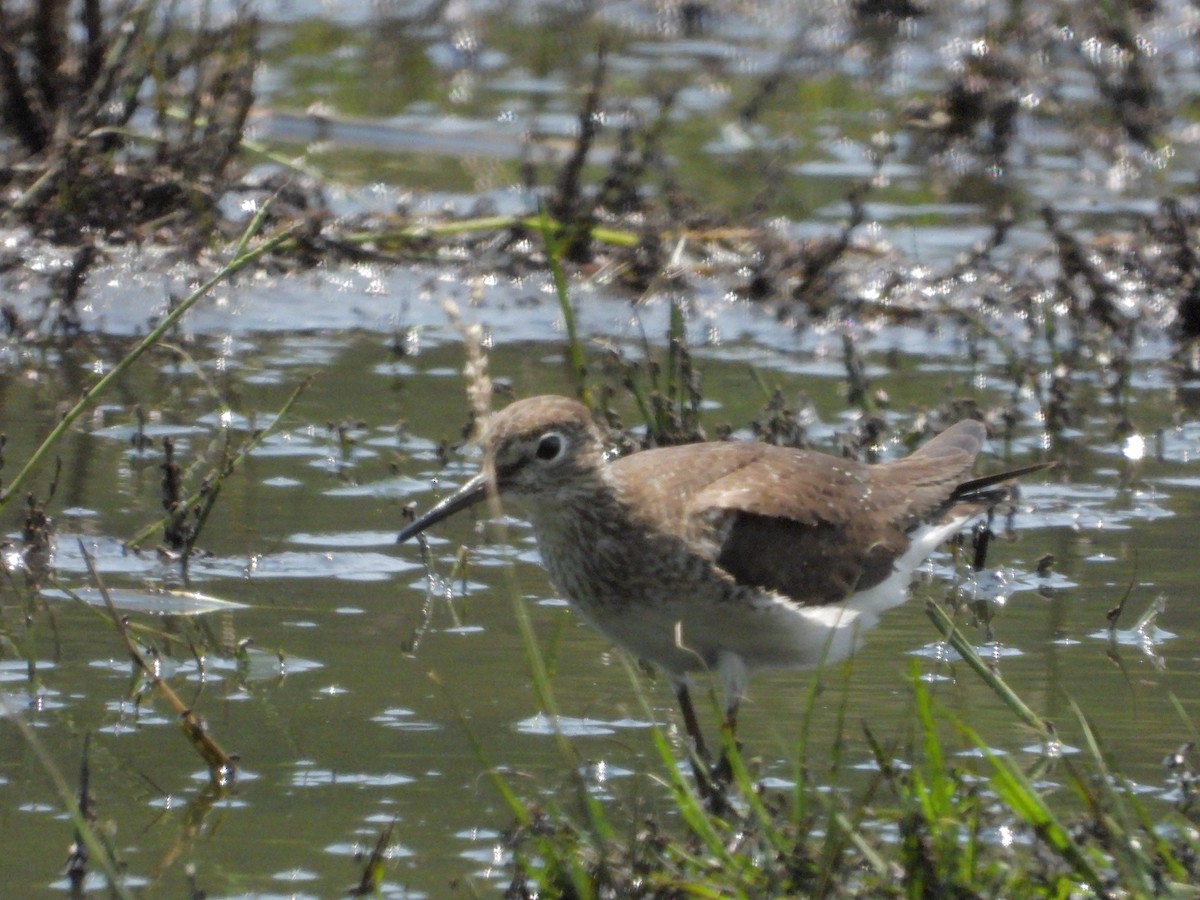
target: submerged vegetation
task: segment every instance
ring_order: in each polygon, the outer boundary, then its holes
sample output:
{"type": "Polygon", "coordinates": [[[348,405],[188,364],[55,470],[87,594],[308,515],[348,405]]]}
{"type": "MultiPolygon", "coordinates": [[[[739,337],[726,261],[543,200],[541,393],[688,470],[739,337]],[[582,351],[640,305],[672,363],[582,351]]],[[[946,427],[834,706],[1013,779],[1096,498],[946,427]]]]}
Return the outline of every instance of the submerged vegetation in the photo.
{"type": "MultiPolygon", "coordinates": [[[[112,893],[133,896],[124,858],[136,838],[116,840],[97,809],[117,788],[92,774],[108,739],[63,714],[82,758],[76,785],[27,720],[54,680],[47,642],[57,664],[72,648],[47,597],[67,598],[102,628],[129,684],[117,705],[168,709],[205,769],[177,843],[155,866],[148,894],[229,799],[241,760],[225,747],[241,741],[205,719],[220,705],[204,685],[226,673],[231,693],[246,692],[255,665],[282,676],[300,667],[286,649],[258,649],[229,614],[236,605],[194,590],[225,486],[249,477],[247,461],[300,414],[309,378],[296,377],[262,421],[250,414],[236,439],[237,390],[216,382],[179,325],[218,285],[345,265],[453,267],[481,285],[489,279],[542,284],[558,311],[564,369],[553,374],[595,409],[621,450],[745,434],[797,448],[824,442],[832,450],[872,460],[964,415],[986,421],[1003,455],[1051,457],[1070,481],[1092,453],[1087,432],[1102,432],[1128,461],[1146,457],[1142,434],[1158,435],[1191,418],[1185,393],[1200,372],[1200,204],[1191,186],[1163,176],[1183,153],[1194,88],[1176,74],[1190,55],[1162,38],[1197,41],[1200,30],[1183,4],[997,4],[972,34],[938,42],[939,29],[952,29],[958,5],[860,2],[815,12],[774,64],[736,85],[736,114],[724,130],[741,149],[709,195],[693,181],[698,140],[694,113],[681,113],[689,85],[667,71],[630,97],[627,69],[613,66],[637,37],[598,15],[576,23],[589,51],[571,63],[575,128],[565,150],[531,131],[511,172],[533,203],[503,214],[482,201],[469,212],[388,209],[337,214],[311,159],[286,161],[251,138],[257,71],[280,44],[264,47],[264,28],[246,4],[226,21],[203,5],[200,21],[182,17],[181,4],[134,0],[0,4],[2,378],[62,370],[60,395],[41,400],[45,428],[17,455],[0,439],[0,509],[22,534],[6,545],[0,583],[0,662],[18,664],[23,694],[0,694],[0,729],[12,726],[54,788],[70,889],[78,896],[99,876],[112,893]],[[136,394],[129,379],[138,368],[178,366],[223,423],[207,449],[148,431],[139,405],[128,465],[157,471],[161,511],[143,516],[118,542],[120,554],[150,556],[163,565],[136,588],[111,588],[93,546],[79,541],[76,582],[55,569],[55,518],[66,442],[136,394]],[[750,301],[797,334],[810,327],[831,335],[847,415],[831,437],[809,399],[783,390],[753,367],[739,384],[759,411],[704,429],[706,406],[715,397],[689,338],[708,327],[695,295],[707,285],[729,302],[750,301]],[[838,92],[820,72],[842,53],[860,60],[867,87],[884,85],[911,41],[936,46],[936,80],[848,126],[847,141],[868,160],[839,196],[842,221],[798,237],[791,132],[801,103],[823,87],[838,92]],[[200,275],[134,340],[110,340],[86,314],[90,276],[119,245],[165,249],[200,275]],[[910,258],[878,236],[871,204],[893,202],[898,168],[921,167],[930,186],[922,202],[981,196],[987,236],[952,261],[910,258]],[[909,409],[866,362],[872,330],[892,326],[953,332],[975,382],[909,409]],[[1137,215],[1112,216],[1029,185],[1041,149],[1029,134],[1049,131],[1086,175],[1076,187],[1095,202],[1095,180],[1144,192],[1137,215]],[[663,340],[644,333],[638,342],[590,344],[579,319],[580,285],[600,285],[628,299],[635,317],[657,299],[670,309],[663,340]],[[1169,356],[1170,391],[1153,416],[1139,414],[1139,374],[1169,356]],[[836,25],[842,43],[820,44],[816,24],[836,25]]],[[[1153,742],[1175,802],[1143,801],[1107,750],[1087,711],[1071,705],[1069,721],[1050,724],[988,665],[959,629],[976,628],[991,641],[989,615],[999,603],[979,589],[987,539],[977,535],[974,571],[961,576],[944,604],[930,605],[940,638],[934,669],[914,665],[906,685],[909,727],[897,736],[851,722],[847,699],[831,704],[815,677],[786,779],[732,745],[732,807],[719,815],[704,808],[668,729],[646,730],[655,757],[649,776],[666,804],[626,807],[605,797],[589,774],[584,753],[556,732],[569,792],[550,800],[505,770],[466,715],[462,727],[514,825],[498,840],[508,896],[1194,896],[1200,883],[1195,756],[1191,742],[1174,751],[1153,742]],[[1033,761],[1001,751],[1005,740],[940,704],[933,685],[977,679],[1037,739],[1033,761]],[[828,760],[805,742],[819,715],[838,723],[828,760]],[[867,748],[870,773],[849,772],[846,744],[867,748]]],[[[423,547],[428,594],[421,625],[402,647],[413,655],[439,604],[475,590],[472,554],[456,548],[452,575],[437,575],[437,552],[423,547]]],[[[370,818],[372,847],[356,857],[353,892],[389,892],[394,837],[403,827],[397,816],[370,818]]],[[[340,479],[353,467],[368,429],[344,396],[332,405],[335,449],[317,452],[340,479]]],[[[512,588],[537,705],[558,722],[552,673],[523,599],[512,588]]],[[[449,463],[449,441],[430,452],[390,420],[389,475],[415,459],[427,468],[449,463]]],[[[692,3],[671,12],[674,34],[696,37],[726,14],[692,3]]],[[[445,3],[411,20],[388,18],[381,33],[431,28],[445,3]]],[[[470,358],[474,402],[463,418],[482,415],[486,359],[470,358]]],[[[248,580],[266,550],[238,546],[248,559],[222,571],[248,580]]],[[[1188,701],[1171,696],[1180,731],[1195,737],[1188,701]]],[[[1130,633],[1151,644],[1157,600],[1130,633]]],[[[643,723],[657,720],[630,665],[643,723]]],[[[187,868],[188,891],[202,897],[205,877],[187,868]]],[[[1127,593],[1107,624],[1115,646],[1127,593]]],[[[116,526],[83,526],[90,540],[116,526]]],[[[399,337],[391,363],[410,355],[399,337]]],[[[1054,567],[1048,555],[1037,564],[1043,576],[1054,567]]]]}

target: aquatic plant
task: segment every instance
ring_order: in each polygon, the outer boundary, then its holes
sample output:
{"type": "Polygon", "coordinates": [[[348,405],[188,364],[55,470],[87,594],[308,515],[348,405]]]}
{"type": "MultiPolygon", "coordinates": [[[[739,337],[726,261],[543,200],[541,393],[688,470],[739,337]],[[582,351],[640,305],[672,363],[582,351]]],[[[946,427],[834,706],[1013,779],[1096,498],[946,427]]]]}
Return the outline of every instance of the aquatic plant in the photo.
{"type": "Polygon", "coordinates": [[[257,20],[243,9],[225,22],[211,21],[206,13],[186,24],[177,5],[150,0],[105,5],[97,0],[52,0],[16,8],[0,3],[0,91],[6,112],[0,123],[13,141],[0,164],[0,182],[17,195],[0,216],[0,224],[21,223],[54,240],[74,243],[91,230],[133,238],[162,229],[204,246],[220,219],[215,204],[224,192],[253,99],[253,73],[258,61],[257,20]]]}

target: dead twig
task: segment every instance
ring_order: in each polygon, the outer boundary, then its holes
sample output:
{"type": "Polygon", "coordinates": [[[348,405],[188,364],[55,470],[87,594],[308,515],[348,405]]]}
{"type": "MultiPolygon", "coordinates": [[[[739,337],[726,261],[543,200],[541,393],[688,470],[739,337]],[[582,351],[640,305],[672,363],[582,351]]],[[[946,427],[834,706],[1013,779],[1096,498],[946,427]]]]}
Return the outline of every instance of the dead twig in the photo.
{"type": "Polygon", "coordinates": [[[80,539],[79,547],[92,581],[102,596],[110,618],[124,642],[131,659],[149,682],[161,695],[180,717],[180,728],[209,767],[211,778],[215,784],[227,785],[236,771],[236,763],[210,735],[199,718],[158,674],[142,653],[130,633],[129,624],[125,618],[119,615],[86,547],[80,539]]]}

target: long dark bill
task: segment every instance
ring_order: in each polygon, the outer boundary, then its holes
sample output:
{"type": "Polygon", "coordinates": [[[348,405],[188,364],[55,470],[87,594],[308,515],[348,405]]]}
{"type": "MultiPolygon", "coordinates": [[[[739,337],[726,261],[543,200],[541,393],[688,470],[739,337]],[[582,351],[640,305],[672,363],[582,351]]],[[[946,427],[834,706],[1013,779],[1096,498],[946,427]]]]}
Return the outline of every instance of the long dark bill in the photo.
{"type": "Polygon", "coordinates": [[[481,472],[464,484],[454,493],[443,499],[401,530],[397,538],[397,543],[402,543],[440,521],[486,498],[489,488],[489,481],[485,474],[481,472]]]}

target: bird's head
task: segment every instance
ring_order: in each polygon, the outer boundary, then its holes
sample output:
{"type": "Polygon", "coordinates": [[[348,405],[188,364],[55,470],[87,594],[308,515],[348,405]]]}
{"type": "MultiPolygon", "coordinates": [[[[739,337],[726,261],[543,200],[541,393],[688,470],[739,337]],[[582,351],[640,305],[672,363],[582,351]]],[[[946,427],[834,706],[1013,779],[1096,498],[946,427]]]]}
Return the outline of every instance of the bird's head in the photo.
{"type": "Polygon", "coordinates": [[[402,530],[397,540],[402,542],[455,513],[475,504],[492,494],[517,500],[533,510],[569,505],[579,496],[595,495],[598,480],[603,478],[603,442],[587,408],[577,401],[557,396],[539,396],[516,402],[490,417],[484,426],[481,438],[484,454],[482,470],[451,495],[442,500],[402,530]]]}

